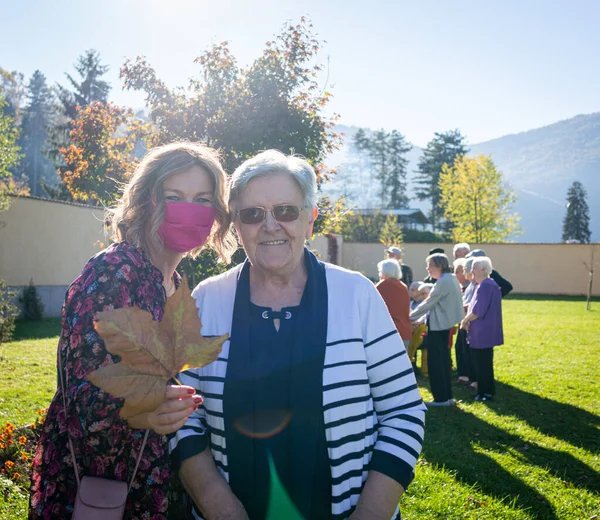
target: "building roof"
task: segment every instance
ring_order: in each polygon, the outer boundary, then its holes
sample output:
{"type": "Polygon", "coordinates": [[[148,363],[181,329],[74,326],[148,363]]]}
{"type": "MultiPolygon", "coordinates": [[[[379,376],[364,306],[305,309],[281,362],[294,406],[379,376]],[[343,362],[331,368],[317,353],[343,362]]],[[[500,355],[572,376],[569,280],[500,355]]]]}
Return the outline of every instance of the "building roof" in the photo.
{"type": "Polygon", "coordinates": [[[420,224],[428,224],[431,222],[420,209],[390,209],[370,208],[365,209],[359,209],[353,210],[362,215],[374,215],[378,213],[386,216],[391,214],[400,217],[404,217],[404,220],[408,220],[420,224]]]}

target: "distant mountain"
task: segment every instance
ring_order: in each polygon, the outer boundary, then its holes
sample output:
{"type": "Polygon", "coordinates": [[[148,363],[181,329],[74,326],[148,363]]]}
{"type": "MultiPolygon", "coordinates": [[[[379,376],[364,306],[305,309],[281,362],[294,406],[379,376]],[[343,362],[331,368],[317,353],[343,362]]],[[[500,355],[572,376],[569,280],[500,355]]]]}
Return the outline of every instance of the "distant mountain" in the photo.
{"type": "Polygon", "coordinates": [[[521,217],[525,235],[518,238],[518,242],[561,242],[562,223],[566,210],[566,195],[569,185],[576,180],[580,181],[587,191],[593,241],[600,241],[600,112],[587,115],[581,115],[541,128],[503,137],[471,146],[471,154],[490,154],[507,181],[517,193],[519,200],[516,208],[521,217]]]}
{"type": "MultiPolygon", "coordinates": [[[[566,210],[565,203],[567,190],[572,181],[579,180],[587,190],[590,209],[592,241],[600,241],[600,113],[581,115],[540,128],[476,144],[470,146],[470,156],[481,153],[491,156],[508,183],[520,197],[515,209],[520,214],[524,235],[514,238],[519,242],[561,242],[562,222],[566,210]]],[[[359,128],[339,126],[338,130],[347,134],[343,148],[328,158],[327,163],[333,167],[341,166],[340,175],[325,187],[325,192],[334,195],[351,192],[360,194],[376,183],[363,179],[353,179],[344,174],[344,165],[352,161],[349,145],[351,138],[359,128]]],[[[409,194],[413,193],[412,179],[422,150],[415,146],[409,154],[409,194]]],[[[429,206],[415,199],[410,205],[428,212],[429,206]]]]}

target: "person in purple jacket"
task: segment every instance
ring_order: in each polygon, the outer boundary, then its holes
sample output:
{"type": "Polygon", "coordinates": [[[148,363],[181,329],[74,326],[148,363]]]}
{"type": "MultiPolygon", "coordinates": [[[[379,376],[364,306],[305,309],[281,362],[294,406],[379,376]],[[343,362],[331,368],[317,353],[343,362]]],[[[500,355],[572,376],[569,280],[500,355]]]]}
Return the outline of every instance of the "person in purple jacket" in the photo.
{"type": "Polygon", "coordinates": [[[503,344],[502,307],[502,297],[500,288],[496,282],[489,277],[493,269],[491,261],[488,257],[478,257],[473,260],[471,270],[477,286],[468,308],[467,315],[461,322],[461,328],[467,330],[467,337],[471,350],[471,358],[478,383],[475,401],[487,401],[492,400],[495,392],[493,361],[494,347],[503,344]]]}

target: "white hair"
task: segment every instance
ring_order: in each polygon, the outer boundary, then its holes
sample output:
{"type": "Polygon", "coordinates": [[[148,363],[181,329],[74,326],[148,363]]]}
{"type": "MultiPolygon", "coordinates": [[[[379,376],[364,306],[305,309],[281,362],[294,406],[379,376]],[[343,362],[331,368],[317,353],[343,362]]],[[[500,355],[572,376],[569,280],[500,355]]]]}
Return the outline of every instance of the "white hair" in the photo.
{"type": "Polygon", "coordinates": [[[459,267],[462,267],[464,271],[467,261],[467,259],[463,258],[458,258],[453,261],[453,267],[455,272],[459,267]]]}
{"type": "Polygon", "coordinates": [[[264,151],[245,161],[235,170],[230,179],[230,188],[228,204],[231,211],[235,203],[249,182],[255,178],[278,174],[290,175],[296,182],[302,192],[305,208],[315,208],[317,204],[317,179],[313,168],[306,160],[299,156],[286,155],[278,150],[271,149],[264,151]]]}
{"type": "Polygon", "coordinates": [[[410,289],[411,291],[414,289],[419,290],[423,284],[423,282],[419,281],[415,281],[410,284],[410,289]]]}
{"type": "Polygon", "coordinates": [[[470,247],[468,243],[457,243],[453,248],[453,255],[456,256],[456,253],[459,251],[463,250],[467,252],[467,253],[470,252],[470,247]]]}
{"type": "Polygon", "coordinates": [[[479,268],[483,268],[485,272],[486,272],[488,276],[492,273],[493,268],[491,260],[489,257],[475,257],[472,264],[472,269],[479,268]]]}
{"type": "Polygon", "coordinates": [[[422,284],[419,288],[419,292],[423,291],[427,293],[428,294],[430,293],[434,286],[434,284],[428,283],[422,283],[422,284]]]}
{"type": "Polygon", "coordinates": [[[399,262],[395,259],[387,259],[380,261],[377,265],[378,271],[380,275],[384,275],[389,278],[398,279],[402,279],[402,271],[399,262]]]}

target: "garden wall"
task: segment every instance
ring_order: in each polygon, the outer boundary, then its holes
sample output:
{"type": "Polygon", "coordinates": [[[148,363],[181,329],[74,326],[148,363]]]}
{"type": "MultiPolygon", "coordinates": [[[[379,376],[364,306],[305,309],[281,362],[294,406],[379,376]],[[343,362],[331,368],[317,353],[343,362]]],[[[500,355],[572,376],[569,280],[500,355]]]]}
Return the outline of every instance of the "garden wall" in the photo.
{"type": "MultiPolygon", "coordinates": [[[[102,210],[79,205],[41,199],[11,197],[11,204],[8,210],[0,214],[0,277],[11,287],[20,289],[33,280],[45,305],[45,316],[59,316],[66,288],[79,273],[89,258],[96,254],[107,242],[104,231],[102,210]]],[[[592,246],[575,244],[487,244],[482,247],[492,259],[496,269],[513,284],[515,293],[587,295],[589,266],[592,246]]],[[[339,236],[334,247],[331,237],[320,236],[310,241],[310,247],[318,251],[323,259],[328,260],[334,249],[340,264],[347,268],[360,271],[372,278],[377,278],[376,263],[384,258],[384,247],[379,244],[344,243],[339,236]]],[[[451,257],[452,244],[411,243],[403,245],[406,264],[412,266],[416,281],[425,277],[425,259],[431,247],[443,247],[451,257]]],[[[597,279],[593,293],[600,297],[600,245],[596,245],[595,259],[597,279]]]]}
{"type": "Polygon", "coordinates": [[[59,316],[67,287],[81,271],[88,259],[100,251],[103,243],[108,242],[104,236],[103,211],[85,206],[41,199],[11,197],[10,206],[7,211],[0,213],[0,277],[7,285],[20,290],[32,279],[45,306],[44,316],[59,316]]]}
{"type": "MultiPolygon", "coordinates": [[[[492,260],[495,269],[513,284],[515,293],[557,294],[564,295],[587,295],[592,248],[595,247],[595,269],[596,279],[593,292],[593,296],[600,296],[600,244],[593,245],[581,244],[512,244],[486,244],[479,246],[471,244],[471,249],[482,248],[492,260]]],[[[343,265],[350,269],[359,271],[371,278],[377,278],[377,262],[384,258],[384,248],[381,244],[345,243],[343,245],[343,265]]],[[[426,276],[425,261],[430,249],[434,247],[442,247],[451,260],[453,244],[427,243],[409,243],[402,246],[404,253],[404,262],[413,268],[414,280],[421,280],[426,276]]]]}

